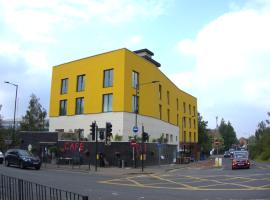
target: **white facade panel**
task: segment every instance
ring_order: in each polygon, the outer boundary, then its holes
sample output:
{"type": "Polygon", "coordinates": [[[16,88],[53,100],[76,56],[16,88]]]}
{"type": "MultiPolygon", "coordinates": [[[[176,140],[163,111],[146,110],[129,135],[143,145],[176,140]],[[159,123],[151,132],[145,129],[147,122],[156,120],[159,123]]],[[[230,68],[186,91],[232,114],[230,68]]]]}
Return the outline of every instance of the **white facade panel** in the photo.
{"type": "MultiPolygon", "coordinates": [[[[99,128],[105,128],[106,122],[112,122],[112,131],[113,135],[123,135],[123,141],[128,141],[128,137],[134,135],[132,130],[135,123],[135,113],[117,112],[108,112],[106,113],[94,114],[84,115],[64,116],[54,117],[50,117],[50,124],[49,131],[55,131],[58,129],[62,129],[66,132],[72,132],[76,129],[84,129],[84,137],[87,137],[90,132],[90,126],[93,121],[96,121],[99,128]]],[[[168,136],[168,143],[173,144],[178,144],[179,140],[179,127],[173,125],[157,119],[150,117],[138,115],[138,125],[139,129],[138,136],[140,136],[143,124],[145,132],[149,133],[150,137],[150,140],[159,138],[164,133],[164,137],[168,136]]]]}

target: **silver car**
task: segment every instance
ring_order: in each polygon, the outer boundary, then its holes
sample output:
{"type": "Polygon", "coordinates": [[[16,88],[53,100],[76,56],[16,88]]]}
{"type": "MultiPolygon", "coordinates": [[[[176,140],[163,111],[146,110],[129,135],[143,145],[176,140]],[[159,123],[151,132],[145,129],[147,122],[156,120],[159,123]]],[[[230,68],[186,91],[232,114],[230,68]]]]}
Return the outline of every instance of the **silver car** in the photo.
{"type": "Polygon", "coordinates": [[[4,156],[2,152],[0,150],[0,164],[2,164],[4,159],[4,156]]]}

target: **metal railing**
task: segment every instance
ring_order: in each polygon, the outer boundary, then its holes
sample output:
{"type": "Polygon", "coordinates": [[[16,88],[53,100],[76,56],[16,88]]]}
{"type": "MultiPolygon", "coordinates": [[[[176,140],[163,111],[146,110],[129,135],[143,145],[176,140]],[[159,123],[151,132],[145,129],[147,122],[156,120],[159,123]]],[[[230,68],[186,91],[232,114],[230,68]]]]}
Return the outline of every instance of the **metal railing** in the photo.
{"type": "Polygon", "coordinates": [[[81,195],[77,193],[67,191],[47,186],[17,178],[3,175],[0,175],[0,200],[88,200],[88,196],[81,195]]]}

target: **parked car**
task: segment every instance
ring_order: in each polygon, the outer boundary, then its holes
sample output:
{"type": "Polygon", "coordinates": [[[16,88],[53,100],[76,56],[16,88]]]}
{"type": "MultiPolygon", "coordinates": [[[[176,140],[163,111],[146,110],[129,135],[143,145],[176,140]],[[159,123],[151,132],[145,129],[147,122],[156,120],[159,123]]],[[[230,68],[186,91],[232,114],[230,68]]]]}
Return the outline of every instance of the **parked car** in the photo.
{"type": "Polygon", "coordinates": [[[224,158],[228,158],[232,156],[231,155],[229,151],[225,151],[224,154],[224,158]]]}
{"type": "Polygon", "coordinates": [[[5,165],[7,166],[14,165],[18,166],[23,169],[23,168],[32,167],[38,170],[41,166],[41,161],[39,157],[35,156],[29,152],[25,150],[19,149],[9,149],[5,154],[5,165]]]}
{"type": "Polygon", "coordinates": [[[248,153],[247,151],[234,151],[234,153],[232,163],[232,169],[245,168],[249,169],[250,167],[250,163],[248,153]]]}
{"type": "Polygon", "coordinates": [[[4,156],[2,152],[0,150],[0,164],[2,164],[4,159],[4,156]]]}

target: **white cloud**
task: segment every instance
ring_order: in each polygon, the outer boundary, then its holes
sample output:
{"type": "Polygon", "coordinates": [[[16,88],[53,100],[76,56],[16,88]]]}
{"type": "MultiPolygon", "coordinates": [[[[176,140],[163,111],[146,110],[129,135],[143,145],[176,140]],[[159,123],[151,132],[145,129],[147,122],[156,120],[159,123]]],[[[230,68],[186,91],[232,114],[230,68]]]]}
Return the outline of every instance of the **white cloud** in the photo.
{"type": "Polygon", "coordinates": [[[203,106],[200,108],[205,112],[213,112],[217,105],[223,105],[224,107],[235,104],[252,105],[266,110],[270,108],[270,55],[270,28],[269,24],[270,20],[270,5],[269,1],[260,1],[256,4],[248,4],[241,8],[234,5],[234,11],[226,13],[203,27],[198,33],[195,39],[187,38],[180,41],[176,47],[179,52],[182,56],[193,56],[196,61],[195,67],[190,71],[183,74],[172,75],[171,78],[181,87],[198,97],[199,104],[203,106]]]}

